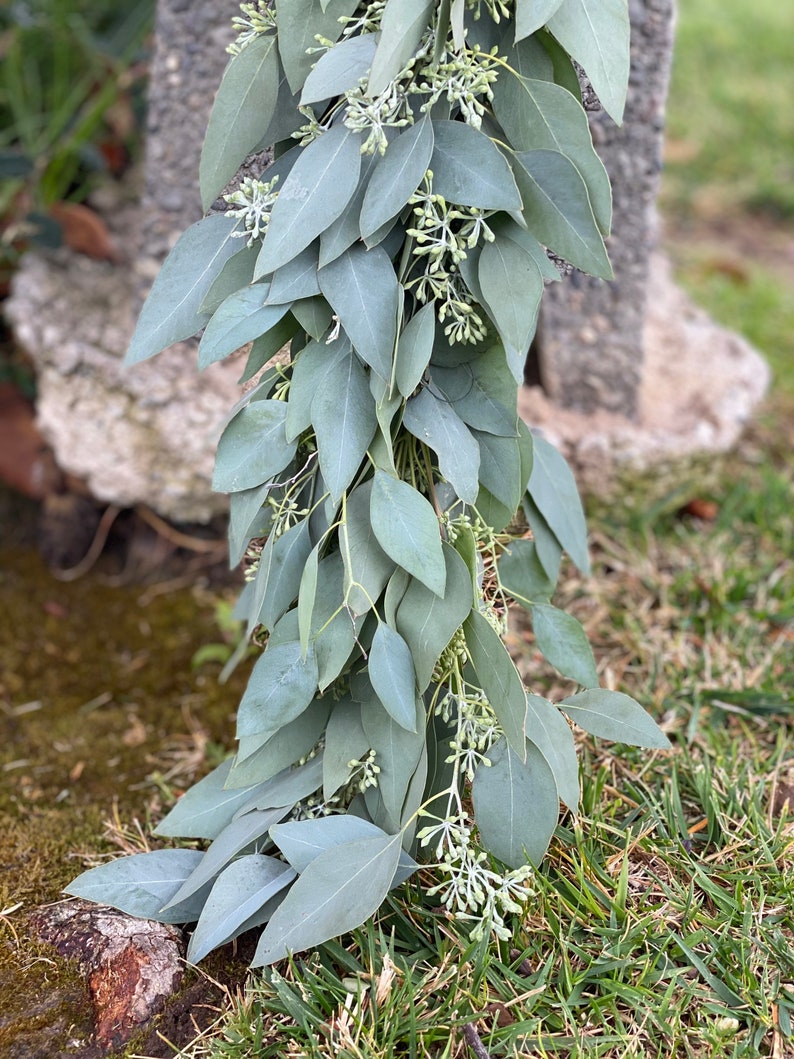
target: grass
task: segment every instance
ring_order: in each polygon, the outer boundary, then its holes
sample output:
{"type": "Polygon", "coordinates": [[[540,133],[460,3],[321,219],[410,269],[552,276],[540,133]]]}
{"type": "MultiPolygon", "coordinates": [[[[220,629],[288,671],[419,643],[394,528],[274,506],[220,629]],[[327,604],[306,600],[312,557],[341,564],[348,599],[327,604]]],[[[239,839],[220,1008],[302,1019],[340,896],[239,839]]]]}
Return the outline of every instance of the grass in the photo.
{"type": "MultiPolygon", "coordinates": [[[[252,1056],[429,1057],[565,1056],[571,1059],[794,1057],[794,507],[794,365],[791,354],[794,302],[779,248],[794,238],[790,40],[794,19],[788,7],[769,0],[748,7],[709,0],[683,0],[679,16],[679,41],[670,113],[672,157],[664,195],[680,279],[725,326],[742,331],[771,359],[776,393],[736,452],[686,468],[669,487],[649,478],[628,484],[621,500],[590,507],[595,574],[586,584],[572,575],[562,586],[561,603],[583,620],[595,649],[604,683],[632,693],[655,714],[674,744],[670,754],[651,753],[581,738],[582,812],[562,819],[545,862],[532,879],[528,915],[514,921],[511,942],[471,945],[463,928],[420,900],[418,883],[410,883],[367,925],[302,960],[253,974],[218,1014],[216,1025],[179,1054],[186,1059],[247,1059],[252,1056]],[[777,229],[748,241],[759,208],[779,218],[777,229]],[[685,503],[704,497],[714,505],[709,521],[684,513],[685,503]]],[[[561,695],[570,690],[540,665],[520,620],[512,634],[525,679],[544,694],[561,695]]]]}

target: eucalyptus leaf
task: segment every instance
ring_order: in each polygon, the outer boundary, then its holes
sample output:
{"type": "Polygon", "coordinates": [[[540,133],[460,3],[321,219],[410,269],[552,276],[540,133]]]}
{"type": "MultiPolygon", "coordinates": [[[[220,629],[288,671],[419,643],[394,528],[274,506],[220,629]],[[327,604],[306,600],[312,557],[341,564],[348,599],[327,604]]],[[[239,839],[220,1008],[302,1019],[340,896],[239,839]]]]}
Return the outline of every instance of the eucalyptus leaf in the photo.
{"type": "Polygon", "coordinates": [[[564,154],[548,150],[532,150],[515,154],[514,174],[523,199],[523,215],[531,232],[544,244],[581,270],[605,279],[613,278],[600,230],[595,219],[586,186],[577,168],[564,154]]]}
{"type": "Polygon", "coordinates": [[[410,732],[416,732],[417,699],[416,676],[411,651],[405,640],[393,629],[381,621],[375,632],[369,654],[369,675],[374,689],[383,707],[398,724],[410,732]]]}
{"type": "Polygon", "coordinates": [[[109,861],[83,873],[65,888],[66,894],[114,907],[132,916],[164,922],[188,922],[199,917],[200,906],[189,909],[173,909],[171,915],[162,912],[163,906],[170,900],[205,856],[199,851],[183,849],[170,849],[137,854],[109,861]]]}
{"type": "Polygon", "coordinates": [[[414,55],[429,24],[435,0],[387,0],[381,21],[381,37],[372,66],[367,91],[369,96],[376,97],[383,93],[414,55]]]}
{"type": "Polygon", "coordinates": [[[249,801],[252,795],[259,789],[258,785],[227,791],[225,787],[234,759],[229,758],[185,793],[155,829],[156,835],[169,837],[215,839],[231,821],[238,809],[249,801]]]}
{"type": "Polygon", "coordinates": [[[476,501],[479,488],[478,475],[480,460],[480,451],[475,439],[452,405],[439,399],[428,388],[424,388],[406,403],[403,421],[405,428],[418,439],[428,445],[437,455],[441,474],[453,487],[456,493],[464,502],[472,504],[476,501]]]}
{"type": "Polygon", "coordinates": [[[242,384],[251,380],[295,335],[299,326],[297,321],[291,313],[287,313],[274,327],[254,341],[243,373],[238,381],[242,384]]]}
{"type": "Polygon", "coordinates": [[[558,579],[563,550],[555,534],[551,529],[528,493],[523,498],[522,506],[525,516],[530,527],[538,559],[549,580],[556,586],[558,579]]]}
{"type": "Polygon", "coordinates": [[[512,868],[520,868],[528,861],[537,866],[545,854],[559,817],[559,801],[557,787],[550,766],[537,748],[531,743],[527,744],[525,761],[515,754],[503,738],[488,750],[489,768],[482,763],[475,774],[472,789],[475,817],[483,844],[495,856],[512,868]]]}
{"type": "Polygon", "coordinates": [[[541,437],[534,437],[534,463],[527,491],[533,503],[558,540],[561,547],[567,551],[578,568],[587,576],[590,571],[590,566],[587,545],[587,529],[581,501],[572,471],[564,458],[555,447],[541,437]]]}
{"type": "Polygon", "coordinates": [[[558,706],[578,725],[595,736],[632,745],[656,749],[669,749],[670,743],[666,736],[641,706],[630,696],[616,691],[594,688],[564,699],[558,706]]]}
{"type": "Polygon", "coordinates": [[[297,94],[302,88],[315,62],[310,50],[316,47],[316,36],[320,36],[334,43],[341,36],[343,26],[339,18],[351,16],[359,4],[357,0],[275,0],[276,19],[278,27],[278,47],[291,90],[297,94]]]}
{"type": "Polygon", "coordinates": [[[205,212],[264,136],[275,114],[279,87],[279,64],[275,35],[258,35],[229,62],[214,101],[202,150],[199,172],[202,205],[205,212]]]}
{"type": "Polygon", "coordinates": [[[200,371],[224,359],[237,350],[274,328],[288,312],[289,306],[285,304],[267,304],[269,289],[268,284],[256,284],[238,291],[228,297],[216,311],[206,327],[199,346],[198,361],[200,371]]]}
{"type": "Polygon", "coordinates": [[[250,246],[240,238],[237,250],[225,263],[207,292],[199,309],[201,313],[213,314],[227,297],[251,284],[253,280],[253,271],[260,247],[255,243],[250,246]]]}
{"type": "MultiPolygon", "coordinates": [[[[271,828],[271,836],[288,861],[297,872],[302,873],[321,853],[350,842],[379,837],[383,834],[377,826],[362,818],[347,814],[285,823],[271,828]]],[[[418,868],[416,862],[403,851],[400,855],[392,886],[397,885],[404,880],[418,868]]]]}
{"type": "Polygon", "coordinates": [[[522,209],[522,196],[507,162],[488,136],[465,123],[454,121],[433,121],[434,147],[430,165],[433,175],[433,190],[450,202],[483,209],[509,211],[522,209]]]}
{"type": "Polygon", "coordinates": [[[535,541],[525,540],[513,540],[501,555],[498,562],[499,579],[506,592],[515,600],[528,609],[535,603],[548,603],[555,589],[555,582],[550,579],[539,558],[535,541]]]}
{"type": "Polygon", "coordinates": [[[185,231],[171,251],[156,278],[140,314],[125,360],[126,365],[133,365],[145,360],[174,344],[195,335],[209,321],[209,314],[200,310],[206,296],[227,262],[239,249],[239,242],[232,236],[238,224],[236,219],[221,215],[214,215],[197,222],[185,231]]]}
{"type": "MultiPolygon", "coordinates": [[[[333,261],[360,239],[359,217],[371,176],[380,159],[378,152],[362,157],[359,181],[355,192],[342,215],[321,233],[319,263],[321,268],[333,261]]],[[[386,135],[391,130],[385,130],[386,135]]]]}
{"type": "Polygon", "coordinates": [[[382,471],[376,469],[371,499],[371,521],[379,544],[390,557],[438,596],[444,596],[446,572],[438,519],[429,502],[407,483],[394,478],[382,471]]]}
{"type": "Polygon", "coordinates": [[[527,694],[526,736],[538,749],[550,767],[561,799],[574,814],[578,811],[580,795],[578,761],[572,731],[557,707],[546,699],[536,695],[527,694]]]}
{"type": "Polygon", "coordinates": [[[280,860],[260,854],[251,854],[240,858],[227,866],[216,880],[208,896],[187,950],[187,960],[196,964],[213,950],[222,946],[252,926],[257,914],[280,892],[296,878],[296,872],[280,860]]]}
{"type": "Polygon", "coordinates": [[[535,604],[531,606],[533,630],[538,647],[546,659],[564,675],[587,687],[598,687],[598,676],[592,651],[582,626],[573,616],[549,604],[535,604]]]}
{"type": "Polygon", "coordinates": [[[294,764],[311,751],[325,727],[330,709],[330,702],[316,699],[305,711],[274,734],[262,739],[258,735],[249,741],[251,745],[244,754],[241,745],[227,780],[227,789],[233,789],[267,781],[285,768],[294,764]]]}
{"type": "Polygon", "coordinates": [[[297,598],[300,584],[301,574],[312,549],[308,521],[304,519],[291,527],[277,538],[273,544],[267,569],[267,579],[264,587],[262,603],[256,622],[264,625],[266,629],[272,630],[278,621],[297,598]]]}
{"type": "Polygon", "coordinates": [[[435,308],[430,302],[411,317],[399,337],[396,354],[395,375],[398,390],[406,398],[411,396],[423,377],[431,358],[435,335],[435,308]]]}
{"type": "Polygon", "coordinates": [[[485,244],[479,259],[478,278],[486,306],[505,344],[526,355],[535,333],[543,287],[543,278],[532,257],[518,243],[495,235],[494,240],[485,244]]]}
{"type": "Polygon", "coordinates": [[[452,368],[432,367],[432,383],[451,402],[460,418],[471,427],[501,436],[517,437],[517,397],[516,386],[508,367],[503,348],[499,345],[492,345],[471,362],[452,368]]]}
{"type": "Polygon", "coordinates": [[[316,391],[311,408],[311,416],[317,439],[320,469],[333,502],[338,502],[358,470],[377,428],[377,418],[365,369],[347,344],[347,353],[333,362],[324,374],[322,386],[316,391]]]}
{"type": "Polygon", "coordinates": [[[301,96],[301,105],[323,101],[343,94],[353,87],[369,73],[375,53],[379,36],[371,32],[346,39],[338,43],[323,54],[306,79],[301,96]]]}
{"type": "Polygon", "coordinates": [[[375,168],[365,195],[360,216],[360,228],[362,237],[368,244],[373,234],[398,215],[422,182],[430,165],[434,144],[433,125],[429,118],[424,118],[403,132],[389,144],[385,154],[375,168]]]}
{"type": "Polygon", "coordinates": [[[321,293],[317,277],[319,245],[316,240],[289,262],[274,273],[268,291],[267,302],[271,305],[289,305],[294,301],[316,296],[321,293]]]}
{"type": "Polygon", "coordinates": [[[345,570],[345,589],[347,604],[356,615],[366,613],[380,596],[395,569],[395,561],[386,554],[378,543],[370,516],[372,481],[368,481],[357,487],[348,497],[345,509],[345,518],[340,529],[340,543],[345,570]]]}
{"type": "Polygon", "coordinates": [[[630,70],[630,20],[627,0],[564,0],[548,22],[548,27],[566,51],[584,68],[603,107],[618,124],[622,122],[630,70]]]}
{"type": "Polygon", "coordinates": [[[256,275],[267,275],[284,266],[308,246],[332,223],[342,214],[356,191],[361,167],[360,138],[341,124],[331,128],[309,144],[298,158],[279,190],[278,196],[271,212],[267,231],[256,267],[256,275]]]}
{"type": "Polygon", "coordinates": [[[279,401],[266,400],[251,403],[242,408],[226,427],[218,444],[212,488],[220,492],[233,492],[254,488],[280,473],[291,461],[296,451],[296,443],[287,441],[285,430],[286,404],[279,401]]]}
{"type": "Polygon", "coordinates": [[[324,342],[312,340],[300,351],[294,362],[290,381],[289,398],[285,420],[286,436],[291,442],[311,426],[312,414],[312,406],[315,396],[324,388],[326,375],[349,353],[349,343],[339,341],[328,345],[324,342]]]}
{"type": "MultiPolygon", "coordinates": [[[[361,706],[346,695],[333,706],[327,725],[325,739],[325,749],[323,757],[323,797],[328,801],[343,786],[349,782],[351,774],[350,762],[361,760],[371,747],[361,722],[361,706]]],[[[279,844],[274,835],[274,840],[279,844]]]]}
{"type": "Polygon", "coordinates": [[[313,794],[321,787],[323,774],[323,752],[319,751],[307,761],[295,767],[287,767],[268,780],[258,785],[251,793],[251,797],[235,812],[234,820],[254,810],[266,810],[283,807],[290,807],[313,794]]]}
{"type": "Polygon", "coordinates": [[[368,251],[361,245],[355,245],[320,271],[319,280],[322,292],[337,315],[343,328],[361,359],[387,382],[391,376],[393,355],[396,343],[397,323],[401,300],[401,289],[387,253],[380,246],[368,251]]]}
{"type": "Polygon", "coordinates": [[[510,745],[522,760],[525,754],[525,723],[527,708],[525,690],[514,664],[503,642],[484,615],[473,610],[464,624],[467,651],[479,681],[510,745]]]}
{"type": "Polygon", "coordinates": [[[414,717],[411,730],[398,723],[390,713],[377,702],[370,703],[362,711],[362,725],[372,748],[375,752],[375,763],[379,768],[377,789],[389,817],[396,827],[402,826],[404,822],[401,818],[403,806],[412,776],[420,759],[424,747],[426,716],[424,704],[421,698],[417,697],[414,702],[414,717]]]}
{"type": "Polygon", "coordinates": [[[312,339],[319,341],[326,336],[333,320],[333,311],[324,298],[320,297],[305,298],[293,303],[291,311],[301,326],[312,339]]]}
{"type": "Polygon", "coordinates": [[[272,916],[258,944],[252,966],[270,965],[292,953],[315,947],[325,941],[360,925],[378,909],[392,884],[400,856],[400,835],[383,835],[334,846],[318,855],[294,883],[287,897],[272,916]]]}
{"type": "Polygon", "coordinates": [[[317,689],[318,675],[317,663],[312,651],[303,658],[300,643],[296,641],[268,647],[256,662],[238,710],[237,725],[238,737],[266,732],[274,733],[305,710],[312,700],[317,689]]]}
{"type": "Polygon", "coordinates": [[[521,448],[520,439],[516,437],[501,437],[482,431],[473,431],[474,436],[479,448],[479,482],[501,503],[509,510],[514,512],[519,506],[526,487],[522,474],[521,448]]]}
{"type": "MultiPolygon", "coordinates": [[[[391,609],[396,608],[396,618],[389,618],[390,603],[389,594],[395,581],[390,582],[384,609],[388,620],[392,622],[410,647],[420,692],[424,691],[430,683],[433,671],[440,656],[471,611],[472,605],[472,589],[470,575],[465,563],[451,546],[444,541],[442,548],[446,572],[444,597],[430,590],[421,582],[412,578],[404,590],[398,605],[391,602],[391,609]]],[[[398,597],[398,585],[393,596],[398,597]]]]}
{"type": "Polygon", "coordinates": [[[516,0],[515,29],[515,41],[528,37],[544,26],[548,20],[560,6],[563,0],[516,0]]]}
{"type": "Polygon", "coordinates": [[[273,518],[272,508],[262,509],[272,488],[271,482],[266,482],[262,485],[231,494],[229,505],[229,525],[228,530],[230,566],[234,569],[240,562],[252,537],[267,537],[273,518]]]}

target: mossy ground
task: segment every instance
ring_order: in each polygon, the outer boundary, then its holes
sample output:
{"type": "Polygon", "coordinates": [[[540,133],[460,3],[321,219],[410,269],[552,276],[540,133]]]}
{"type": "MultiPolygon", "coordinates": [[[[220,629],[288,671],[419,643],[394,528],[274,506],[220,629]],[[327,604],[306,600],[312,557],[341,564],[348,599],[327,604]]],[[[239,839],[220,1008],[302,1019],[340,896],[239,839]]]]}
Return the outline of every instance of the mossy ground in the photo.
{"type": "Polygon", "coordinates": [[[233,716],[244,681],[243,669],[224,687],[217,682],[218,666],[195,667],[191,662],[198,648],[220,637],[214,616],[219,594],[200,585],[169,591],[164,583],[114,585],[108,568],[68,584],[55,579],[32,547],[36,513],[33,506],[5,495],[0,502],[0,610],[0,875],[0,1053],[4,1056],[90,1055],[85,1042],[92,1028],[85,990],[73,967],[27,936],[26,916],[33,908],[58,899],[63,887],[92,859],[118,851],[119,845],[136,842],[136,820],[145,832],[167,803],[223,753],[233,733],[233,716]]]}

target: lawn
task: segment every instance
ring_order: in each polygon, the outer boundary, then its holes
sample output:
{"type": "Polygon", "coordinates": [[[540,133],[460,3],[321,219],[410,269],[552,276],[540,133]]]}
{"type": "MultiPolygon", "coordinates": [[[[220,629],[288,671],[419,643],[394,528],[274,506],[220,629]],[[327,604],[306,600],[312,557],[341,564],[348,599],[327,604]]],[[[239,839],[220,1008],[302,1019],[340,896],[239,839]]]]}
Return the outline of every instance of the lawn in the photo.
{"type": "MultiPolygon", "coordinates": [[[[648,478],[633,481],[618,500],[589,502],[594,572],[586,583],[571,570],[560,594],[588,627],[605,683],[636,696],[656,716],[674,744],[670,754],[611,747],[588,738],[580,742],[583,801],[579,818],[563,817],[546,861],[530,882],[529,916],[514,921],[510,943],[470,944],[464,928],[420,902],[416,883],[399,892],[373,923],[307,958],[251,977],[220,1013],[215,1028],[180,1054],[187,1059],[260,1056],[420,1056],[713,1057],[794,1057],[794,730],[794,507],[794,367],[791,335],[794,330],[794,126],[789,102],[794,92],[794,65],[790,60],[794,10],[773,0],[747,5],[682,0],[669,120],[670,144],[663,199],[669,246],[682,283],[720,322],[747,335],[771,360],[775,381],[771,397],[736,452],[688,468],[673,488],[648,478]]],[[[512,633],[525,678],[536,691],[548,691],[554,678],[538,662],[519,622],[512,633]]]]}

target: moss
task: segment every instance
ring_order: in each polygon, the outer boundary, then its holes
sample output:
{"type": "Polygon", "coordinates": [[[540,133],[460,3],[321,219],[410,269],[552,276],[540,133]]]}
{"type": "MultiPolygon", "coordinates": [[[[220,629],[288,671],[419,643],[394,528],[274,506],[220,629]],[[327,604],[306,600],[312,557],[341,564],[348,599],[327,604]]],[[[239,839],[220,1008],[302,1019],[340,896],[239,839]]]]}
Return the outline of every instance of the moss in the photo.
{"type": "Polygon", "coordinates": [[[245,679],[241,671],[223,688],[217,684],[217,669],[194,669],[190,663],[199,646],[219,638],[213,615],[217,597],[201,587],[157,594],[140,586],[113,587],[99,574],[71,583],[56,582],[33,550],[19,546],[0,551],[0,597],[4,614],[0,652],[0,909],[16,908],[0,920],[0,1055],[34,1057],[34,1040],[42,1039],[42,1056],[89,1055],[85,1043],[91,1027],[84,986],[71,965],[25,936],[25,915],[36,906],[58,899],[64,885],[82,869],[85,855],[118,851],[104,836],[106,822],[116,811],[121,822],[144,821],[162,811],[164,784],[151,779],[177,768],[169,785],[171,795],[193,780],[192,772],[203,767],[208,747],[233,742],[233,717],[245,679]],[[69,1040],[83,1040],[76,1052],[69,1040]]]}

